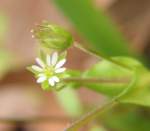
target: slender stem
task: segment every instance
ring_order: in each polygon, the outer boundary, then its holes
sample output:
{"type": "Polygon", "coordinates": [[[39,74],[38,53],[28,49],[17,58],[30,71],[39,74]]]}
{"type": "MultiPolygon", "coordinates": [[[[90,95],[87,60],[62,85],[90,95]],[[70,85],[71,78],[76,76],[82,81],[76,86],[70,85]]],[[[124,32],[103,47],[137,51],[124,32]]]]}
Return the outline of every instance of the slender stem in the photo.
{"type": "Polygon", "coordinates": [[[127,88],[124,89],[121,93],[116,96],[111,100],[105,104],[103,105],[98,106],[96,109],[90,112],[86,115],[84,116],[80,119],[71,124],[65,131],[76,131],[82,126],[83,126],[90,121],[94,119],[101,114],[112,107],[113,106],[117,104],[119,102],[117,102],[122,96],[126,94],[131,87],[135,84],[136,76],[135,79],[131,80],[127,88]]]}
{"type": "Polygon", "coordinates": [[[67,131],[77,131],[80,127],[84,125],[98,116],[104,112],[109,109],[113,106],[117,104],[116,99],[114,99],[104,105],[101,105],[94,110],[92,110],[92,111],[88,113],[84,116],[70,125],[67,129],[64,130],[67,131]]]}
{"type": "Polygon", "coordinates": [[[74,45],[74,46],[79,49],[85,52],[86,53],[93,55],[99,58],[102,58],[111,62],[114,63],[114,64],[119,66],[130,71],[132,70],[132,68],[124,64],[114,60],[101,54],[98,52],[90,48],[83,46],[82,45],[77,43],[76,41],[74,45]]]}
{"type": "Polygon", "coordinates": [[[99,83],[114,84],[124,84],[129,82],[131,80],[128,78],[117,78],[111,79],[113,78],[109,79],[111,78],[82,78],[76,77],[78,78],[75,77],[71,77],[73,78],[67,78],[63,79],[63,81],[68,82],[73,82],[88,83],[99,83]]]}

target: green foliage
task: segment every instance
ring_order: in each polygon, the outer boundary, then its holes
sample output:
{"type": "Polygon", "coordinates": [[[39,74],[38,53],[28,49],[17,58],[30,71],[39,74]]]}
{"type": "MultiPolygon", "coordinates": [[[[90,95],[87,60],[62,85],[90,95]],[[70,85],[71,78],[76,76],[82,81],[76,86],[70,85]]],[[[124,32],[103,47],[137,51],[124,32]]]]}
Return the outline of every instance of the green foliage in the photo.
{"type": "Polygon", "coordinates": [[[112,109],[108,112],[103,114],[101,117],[101,123],[107,127],[107,129],[114,131],[148,131],[150,128],[150,122],[148,109],[146,112],[143,108],[141,108],[134,106],[126,104],[122,105],[120,105],[112,109]],[[147,117],[144,116],[147,115],[147,117]]]}
{"type": "MultiPolygon", "coordinates": [[[[106,60],[102,60],[96,64],[88,70],[83,73],[83,78],[97,78],[110,79],[114,80],[119,78],[126,79],[132,79],[133,73],[134,72],[125,69],[121,67],[106,60]]],[[[109,96],[115,96],[122,92],[122,90],[128,86],[129,82],[125,83],[126,82],[120,83],[122,82],[115,82],[109,83],[105,82],[107,83],[85,83],[85,86],[89,87],[87,88],[93,89],[97,91],[108,95],[109,96]]],[[[124,64],[128,64],[128,66],[133,66],[131,65],[140,66],[141,64],[135,60],[131,58],[123,57],[116,57],[111,59],[118,61],[124,64]]]]}
{"type": "Polygon", "coordinates": [[[91,89],[93,89],[104,94],[109,96],[110,97],[114,97],[121,93],[124,89],[128,87],[129,83],[131,83],[133,79],[134,80],[134,84],[132,86],[124,96],[119,99],[120,102],[127,103],[137,104],[146,106],[150,106],[150,100],[149,102],[150,96],[150,86],[149,88],[150,75],[149,71],[139,62],[135,60],[130,58],[125,58],[120,57],[116,58],[112,58],[119,62],[127,65],[128,66],[133,68],[133,71],[125,70],[125,69],[120,67],[113,64],[108,61],[103,60],[95,65],[90,69],[83,74],[83,77],[94,78],[104,78],[106,79],[128,78],[131,80],[127,83],[89,83],[85,83],[85,86],[91,89]]]}
{"type": "Polygon", "coordinates": [[[66,16],[70,17],[69,18],[76,27],[81,34],[90,42],[91,47],[98,51],[99,52],[103,55],[116,56],[126,55],[126,56],[130,54],[128,49],[126,41],[122,38],[121,34],[117,31],[115,26],[114,25],[108,17],[104,15],[104,13],[100,10],[95,9],[91,2],[93,1],[89,0],[79,0],[81,1],[75,0],[52,0],[56,3],[66,16]]]}
{"type": "MultiPolygon", "coordinates": [[[[80,103],[75,93],[71,88],[82,86],[87,87],[99,93],[106,95],[113,99],[102,107],[100,106],[90,114],[86,116],[82,119],[74,123],[68,130],[69,131],[76,129],[93,119],[99,114],[103,113],[107,109],[109,108],[117,102],[135,104],[145,106],[150,106],[150,89],[149,85],[150,77],[150,73],[148,69],[141,64],[141,62],[129,57],[133,55],[128,48],[127,44],[123,37],[110,20],[101,10],[97,10],[93,5],[91,0],[53,0],[56,4],[63,12],[70,19],[77,29],[81,34],[88,42],[83,50],[88,50],[86,51],[96,55],[103,58],[103,59],[92,67],[88,69],[84,72],[79,73],[73,70],[69,70],[67,73],[67,77],[63,77],[64,87],[70,86],[70,88],[66,88],[60,91],[57,95],[58,99],[65,110],[67,112],[72,116],[79,116],[82,111],[80,103]],[[92,82],[93,78],[99,80],[99,82],[92,82]],[[105,81],[100,81],[103,79],[105,81]],[[106,80],[111,80],[110,82],[106,80]]],[[[73,42],[72,36],[67,32],[57,26],[52,26],[48,23],[43,23],[43,25],[38,27],[34,32],[35,36],[39,39],[42,45],[43,46],[53,50],[63,51],[67,49],[73,42]]],[[[134,130],[147,130],[148,127],[147,120],[143,119],[139,119],[143,117],[137,117],[137,114],[132,112],[129,116],[122,116],[116,117],[116,121],[114,121],[115,117],[111,120],[115,130],[127,131],[134,130]],[[131,122],[138,124],[142,123],[142,126],[138,128],[129,124],[131,122]],[[119,123],[118,119],[124,120],[119,123]],[[129,126],[125,125],[126,122],[129,126]]],[[[92,130],[101,130],[97,127],[92,130]]],[[[44,87],[47,88],[45,84],[44,87]]]]}
{"type": "Polygon", "coordinates": [[[150,106],[150,82],[149,84],[150,80],[150,72],[145,69],[141,70],[137,70],[136,75],[136,79],[134,84],[132,88],[128,91],[126,95],[123,96],[120,100],[121,102],[126,103],[130,103],[146,106],[150,106]]]}

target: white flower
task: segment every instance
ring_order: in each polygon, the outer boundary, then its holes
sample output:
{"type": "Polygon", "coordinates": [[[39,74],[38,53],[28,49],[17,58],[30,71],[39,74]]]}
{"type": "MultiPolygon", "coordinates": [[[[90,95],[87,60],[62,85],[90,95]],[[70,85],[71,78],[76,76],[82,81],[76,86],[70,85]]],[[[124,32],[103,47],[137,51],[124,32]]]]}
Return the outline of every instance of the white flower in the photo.
{"type": "Polygon", "coordinates": [[[37,77],[38,75],[37,83],[42,83],[46,81],[48,81],[49,85],[52,86],[56,86],[54,85],[60,81],[60,80],[59,76],[61,72],[62,73],[67,69],[63,67],[61,67],[65,64],[66,60],[67,59],[63,59],[59,61],[58,60],[58,54],[59,53],[55,52],[51,55],[47,55],[46,58],[46,63],[43,62],[40,58],[36,58],[36,63],[37,61],[38,67],[37,65],[33,65],[32,68],[34,70],[37,72],[38,72],[38,73],[37,77]]]}

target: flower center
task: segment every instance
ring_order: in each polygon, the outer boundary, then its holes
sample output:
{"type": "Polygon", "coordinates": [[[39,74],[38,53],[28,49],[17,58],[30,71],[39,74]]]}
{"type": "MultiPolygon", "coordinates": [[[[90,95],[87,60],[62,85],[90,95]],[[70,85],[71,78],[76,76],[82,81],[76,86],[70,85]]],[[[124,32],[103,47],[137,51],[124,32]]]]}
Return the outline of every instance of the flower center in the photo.
{"type": "Polygon", "coordinates": [[[46,67],[44,71],[44,75],[45,73],[47,77],[50,77],[54,75],[54,67],[46,67]]]}

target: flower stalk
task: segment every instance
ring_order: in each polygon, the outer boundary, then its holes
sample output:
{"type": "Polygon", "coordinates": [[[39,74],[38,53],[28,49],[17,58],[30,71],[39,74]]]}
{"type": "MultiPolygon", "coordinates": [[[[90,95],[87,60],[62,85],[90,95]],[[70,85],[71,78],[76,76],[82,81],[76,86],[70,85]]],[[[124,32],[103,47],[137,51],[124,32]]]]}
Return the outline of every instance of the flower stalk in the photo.
{"type": "Polygon", "coordinates": [[[84,127],[83,126],[97,117],[101,114],[108,110],[119,103],[119,99],[125,95],[128,91],[131,87],[132,88],[135,83],[136,78],[135,78],[133,79],[132,79],[127,87],[128,88],[126,88],[120,93],[109,101],[104,104],[105,105],[100,105],[95,109],[85,115],[78,120],[72,123],[69,127],[64,130],[67,131],[75,131],[80,130],[78,129],[82,127],[80,126],[84,127]]]}
{"type": "Polygon", "coordinates": [[[74,44],[75,47],[81,50],[86,53],[94,56],[98,58],[103,59],[110,61],[110,62],[115,64],[116,65],[121,67],[127,70],[131,71],[134,70],[130,67],[126,65],[112,59],[103,55],[96,51],[90,48],[83,46],[82,45],[77,43],[76,41],[74,44]]]}

